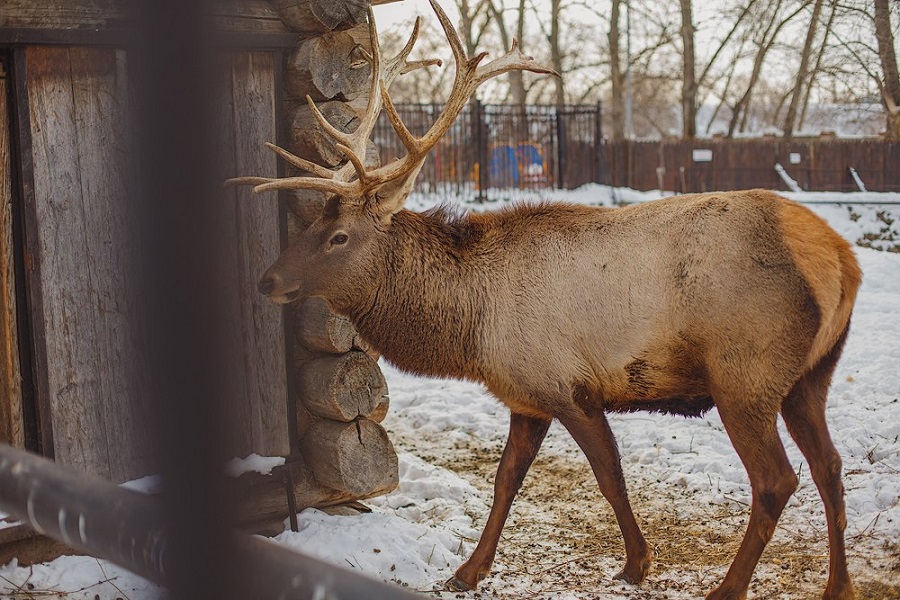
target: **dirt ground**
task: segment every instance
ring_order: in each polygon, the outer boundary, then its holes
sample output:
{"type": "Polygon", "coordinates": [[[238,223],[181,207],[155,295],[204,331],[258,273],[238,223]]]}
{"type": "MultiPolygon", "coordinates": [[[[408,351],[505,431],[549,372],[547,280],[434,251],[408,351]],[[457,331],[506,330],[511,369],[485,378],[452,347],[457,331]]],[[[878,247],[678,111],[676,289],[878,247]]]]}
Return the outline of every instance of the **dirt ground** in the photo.
{"type": "MultiPolygon", "coordinates": [[[[635,587],[612,579],[624,563],[624,547],[611,508],[599,492],[586,460],[580,453],[543,449],[530,471],[517,498],[500,543],[492,575],[482,582],[476,594],[440,594],[444,597],[521,598],[523,587],[531,598],[576,597],[598,599],[670,599],[703,597],[722,579],[739,545],[750,510],[746,499],[736,499],[725,505],[699,506],[689,491],[644,480],[625,470],[630,498],[646,539],[655,549],[654,564],[646,581],[635,587]]],[[[824,590],[828,568],[827,536],[823,528],[813,536],[800,534],[796,516],[792,521],[789,505],[758,566],[750,590],[750,598],[819,598],[824,590]]],[[[491,498],[494,474],[504,445],[501,441],[477,442],[449,446],[446,440],[417,436],[413,441],[394,435],[395,446],[453,471],[491,498]]],[[[877,539],[864,533],[847,539],[850,568],[859,599],[900,599],[900,540],[877,539]]],[[[487,515],[471,515],[480,528],[487,515]]]]}

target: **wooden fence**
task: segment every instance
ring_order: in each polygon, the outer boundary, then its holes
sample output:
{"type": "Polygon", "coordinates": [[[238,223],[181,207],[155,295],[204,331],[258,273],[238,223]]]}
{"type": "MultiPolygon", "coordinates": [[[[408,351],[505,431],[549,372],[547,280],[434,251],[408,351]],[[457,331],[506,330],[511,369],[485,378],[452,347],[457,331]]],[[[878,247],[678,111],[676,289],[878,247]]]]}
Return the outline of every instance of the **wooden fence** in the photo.
{"type": "MultiPolygon", "coordinates": [[[[472,101],[428,159],[417,183],[419,191],[483,198],[493,190],[558,188],[571,189],[590,182],[648,190],[658,188],[682,193],[750,188],[789,189],[774,167],[778,163],[802,189],[820,191],[857,191],[859,186],[851,174],[851,168],[870,192],[900,190],[900,144],[874,140],[803,139],[787,141],[776,138],[728,140],[609,142],[603,139],[600,105],[574,106],[533,106],[485,105],[472,101]]],[[[431,125],[444,105],[440,104],[405,104],[398,107],[402,118],[413,133],[421,134],[431,125]]],[[[405,153],[384,114],[373,136],[384,163],[405,153]]]]}
{"type": "Polygon", "coordinates": [[[787,186],[774,167],[780,163],[786,172],[802,189],[810,191],[859,191],[850,169],[854,170],[868,191],[900,191],[900,144],[873,140],[785,140],[779,139],[715,140],[605,143],[601,147],[603,170],[599,182],[616,186],[625,186],[643,190],[662,189],[679,192],[700,192],[716,190],[744,189],[757,187],[786,190],[787,186]]]}

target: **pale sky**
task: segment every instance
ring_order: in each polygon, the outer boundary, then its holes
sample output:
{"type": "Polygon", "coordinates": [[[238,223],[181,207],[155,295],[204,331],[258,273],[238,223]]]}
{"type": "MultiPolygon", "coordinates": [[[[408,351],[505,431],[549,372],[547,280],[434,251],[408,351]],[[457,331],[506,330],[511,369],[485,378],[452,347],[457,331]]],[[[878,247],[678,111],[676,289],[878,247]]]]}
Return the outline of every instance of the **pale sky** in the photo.
{"type": "MultiPolygon", "coordinates": [[[[400,23],[407,22],[412,25],[416,14],[425,14],[433,17],[433,12],[429,4],[428,0],[404,0],[402,1],[373,7],[376,22],[381,30],[386,30],[392,28],[395,24],[400,23]]],[[[444,0],[440,3],[445,11],[454,18],[457,16],[455,6],[452,1],[444,0]]]]}

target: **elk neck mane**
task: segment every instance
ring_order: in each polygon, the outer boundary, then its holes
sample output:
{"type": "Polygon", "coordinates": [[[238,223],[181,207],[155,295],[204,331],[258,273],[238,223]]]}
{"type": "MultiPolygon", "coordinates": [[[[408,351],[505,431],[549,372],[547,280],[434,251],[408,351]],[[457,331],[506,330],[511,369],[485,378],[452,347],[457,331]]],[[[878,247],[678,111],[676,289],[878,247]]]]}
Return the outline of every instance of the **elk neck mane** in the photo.
{"type": "Polygon", "coordinates": [[[505,253],[494,247],[500,232],[509,235],[512,230],[542,226],[533,221],[547,220],[547,225],[567,209],[563,204],[537,203],[516,205],[486,213],[473,213],[444,205],[419,213],[403,209],[394,215],[376,260],[377,288],[370,305],[354,307],[349,312],[363,337],[390,361],[402,369],[427,376],[482,380],[481,339],[486,312],[493,308],[489,285],[503,265],[505,253]]]}

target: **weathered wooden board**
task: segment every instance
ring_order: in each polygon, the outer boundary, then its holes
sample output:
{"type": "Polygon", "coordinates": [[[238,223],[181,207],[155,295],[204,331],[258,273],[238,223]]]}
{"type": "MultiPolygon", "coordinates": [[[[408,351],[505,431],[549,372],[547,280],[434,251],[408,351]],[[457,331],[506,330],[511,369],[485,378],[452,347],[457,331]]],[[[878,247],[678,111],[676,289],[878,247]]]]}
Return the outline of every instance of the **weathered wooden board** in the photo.
{"type": "Polygon", "coordinates": [[[24,447],[24,436],[21,379],[18,350],[18,345],[15,261],[13,241],[13,212],[11,140],[11,126],[7,101],[9,90],[7,75],[4,64],[0,61],[0,442],[19,447],[24,447]]]}
{"type": "MultiPolygon", "coordinates": [[[[96,29],[125,28],[130,25],[131,16],[129,6],[136,3],[128,0],[4,0],[0,13],[0,28],[33,29],[96,29]]],[[[270,4],[267,0],[218,0],[210,3],[209,9],[219,28],[229,31],[253,31],[265,33],[283,33],[288,31],[270,4]]]]}
{"type": "MultiPolygon", "coordinates": [[[[269,455],[286,455],[290,452],[287,381],[282,310],[256,291],[257,282],[264,271],[277,257],[280,251],[280,233],[277,202],[274,196],[257,197],[244,187],[223,190],[223,226],[231,231],[224,236],[232,267],[222,276],[229,277],[224,299],[226,312],[238,327],[233,333],[242,352],[235,356],[231,375],[239,374],[234,382],[235,396],[229,402],[232,412],[233,452],[243,455],[252,452],[269,455]]],[[[243,174],[276,176],[275,156],[264,148],[263,143],[276,140],[275,54],[263,52],[233,52],[225,58],[223,66],[227,71],[219,97],[219,129],[221,136],[219,159],[223,179],[243,174]]]]}
{"type": "MultiPolygon", "coordinates": [[[[149,411],[144,391],[140,337],[134,327],[136,279],[128,240],[133,239],[128,200],[132,195],[129,160],[134,160],[134,146],[127,131],[129,96],[125,53],[109,48],[29,47],[26,52],[26,85],[33,167],[33,214],[27,234],[36,250],[32,262],[31,281],[39,301],[34,350],[45,357],[44,381],[38,387],[47,396],[53,435],[53,450],[56,460],[119,482],[153,471],[152,441],[147,438],[149,411]]],[[[279,252],[278,208],[242,190],[223,191],[222,215],[212,216],[224,224],[222,243],[226,257],[224,270],[233,278],[223,282],[223,300],[233,336],[233,361],[225,373],[233,396],[223,400],[223,409],[233,409],[233,454],[288,454],[290,449],[285,345],[281,311],[254,290],[258,277],[279,252]]],[[[262,142],[275,139],[274,54],[244,52],[228,57],[228,96],[220,108],[222,138],[217,147],[228,172],[275,173],[274,156],[261,151],[262,142]]]]}
{"type": "Polygon", "coordinates": [[[40,286],[41,305],[30,308],[42,312],[35,333],[35,352],[44,352],[46,363],[45,384],[39,386],[49,397],[55,458],[61,462],[120,482],[153,470],[148,432],[149,407],[143,390],[138,338],[134,325],[136,291],[128,242],[133,237],[127,211],[131,177],[131,144],[126,125],[128,98],[125,53],[111,49],[51,47],[29,47],[26,51],[25,86],[28,104],[33,170],[33,220],[25,234],[36,239],[37,255],[31,259],[40,263],[39,280],[30,284],[40,286]]]}

